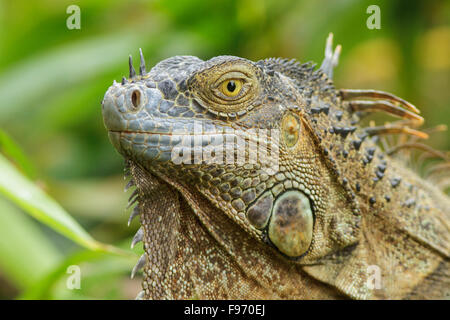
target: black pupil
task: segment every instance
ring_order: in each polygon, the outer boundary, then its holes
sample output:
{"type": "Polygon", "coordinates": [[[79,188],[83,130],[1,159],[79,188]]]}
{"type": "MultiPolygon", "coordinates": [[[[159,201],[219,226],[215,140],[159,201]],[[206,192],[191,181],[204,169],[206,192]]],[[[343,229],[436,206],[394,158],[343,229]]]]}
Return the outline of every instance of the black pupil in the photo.
{"type": "Polygon", "coordinates": [[[229,92],[233,92],[236,88],[236,86],[235,82],[231,80],[231,81],[228,82],[227,87],[227,88],[229,92]]]}

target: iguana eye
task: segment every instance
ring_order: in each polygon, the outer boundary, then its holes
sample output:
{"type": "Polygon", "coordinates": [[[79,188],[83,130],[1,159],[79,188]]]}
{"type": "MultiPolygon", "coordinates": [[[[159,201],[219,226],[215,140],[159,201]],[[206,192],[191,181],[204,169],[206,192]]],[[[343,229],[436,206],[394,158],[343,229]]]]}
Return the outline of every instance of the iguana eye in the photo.
{"type": "Polygon", "coordinates": [[[223,81],[220,87],[222,93],[228,97],[233,97],[237,96],[240,92],[242,88],[242,80],[236,79],[231,79],[229,80],[223,81]]]}
{"type": "Polygon", "coordinates": [[[249,78],[245,75],[239,72],[230,72],[225,74],[221,77],[214,83],[212,87],[212,91],[214,95],[225,102],[229,104],[233,104],[246,99],[246,96],[252,86],[249,78]]]}
{"type": "Polygon", "coordinates": [[[195,74],[188,80],[188,84],[197,102],[212,113],[217,115],[229,117],[235,117],[239,114],[242,115],[255,106],[254,102],[259,97],[262,87],[259,82],[261,70],[253,64],[242,60],[233,60],[227,63],[220,63],[195,74]]]}

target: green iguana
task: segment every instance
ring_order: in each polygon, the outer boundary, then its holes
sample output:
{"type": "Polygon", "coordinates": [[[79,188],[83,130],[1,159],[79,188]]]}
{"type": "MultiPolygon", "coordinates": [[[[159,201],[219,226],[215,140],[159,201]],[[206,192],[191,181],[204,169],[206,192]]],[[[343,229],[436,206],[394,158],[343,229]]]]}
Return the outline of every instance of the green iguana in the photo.
{"type": "MultiPolygon", "coordinates": [[[[338,61],[340,45],[333,51],[330,33],[321,67],[317,69],[310,63],[301,64],[293,60],[274,58],[254,62],[234,56],[219,56],[206,61],[193,56],[176,56],[160,62],[147,73],[142,52],[139,74],[135,72],[130,55],[130,76],[108,88],[102,103],[104,121],[113,145],[126,160],[126,172],[132,176],[126,188],[137,186],[130,199],[130,206],[137,204],[129,220],[140,215],[141,226],[131,245],[143,240],[144,252],[131,275],[144,268],[143,290],[137,298],[157,299],[448,299],[450,295],[449,233],[450,199],[437,186],[410,169],[400,158],[402,151],[421,148],[427,155],[448,157],[418,142],[428,134],[416,129],[424,120],[415,106],[389,93],[372,90],[335,89],[331,75],[338,61]],[[361,118],[375,111],[385,112],[401,119],[381,126],[362,126],[361,118]],[[399,144],[387,147],[385,136],[398,133],[399,144]]],[[[441,177],[449,167],[447,162],[439,170],[441,177]]]]}

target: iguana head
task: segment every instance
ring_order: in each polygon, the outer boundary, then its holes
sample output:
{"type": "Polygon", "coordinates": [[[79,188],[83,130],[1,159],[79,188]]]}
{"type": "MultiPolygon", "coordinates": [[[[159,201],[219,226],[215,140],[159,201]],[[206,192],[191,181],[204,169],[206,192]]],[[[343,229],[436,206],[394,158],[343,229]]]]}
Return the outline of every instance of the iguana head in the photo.
{"type": "MultiPolygon", "coordinates": [[[[339,291],[353,297],[369,297],[364,275],[347,275],[352,286],[347,289],[347,283],[339,283],[337,275],[344,266],[335,267],[339,260],[359,272],[368,265],[366,261],[347,263],[361,237],[361,209],[373,207],[377,201],[370,192],[370,174],[385,173],[386,161],[381,156],[373,159],[376,144],[367,137],[379,130],[392,131],[392,127],[366,130],[357,125],[361,110],[382,109],[414,121],[420,121],[411,106],[409,111],[385,101],[378,105],[357,101],[346,103],[342,100],[358,97],[358,91],[336,91],[331,80],[332,68],[336,64],[339,49],[333,54],[327,46],[328,54],[321,68],[316,70],[312,64],[300,64],[292,60],[268,59],[255,62],[232,56],[221,56],[205,61],[192,56],[177,56],[160,62],[147,73],[142,55],[139,76],[135,72],[130,57],[130,75],[109,88],[103,100],[103,116],[111,141],[124,158],[143,172],[178,191],[182,197],[174,200],[186,203],[204,227],[231,256],[244,254],[228,243],[228,230],[213,231],[224,226],[214,225],[214,219],[227,222],[246,233],[255,249],[266,251],[258,259],[269,256],[285,265],[298,265],[315,278],[337,287],[339,291]],[[327,265],[320,271],[314,265],[327,265]]],[[[373,97],[401,101],[397,97],[372,91],[373,97]]],[[[238,265],[240,259],[234,256],[238,265]]]]}
{"type": "MultiPolygon", "coordinates": [[[[277,248],[281,253],[290,258],[306,260],[311,256],[325,255],[336,244],[320,241],[329,228],[322,223],[332,214],[341,217],[334,223],[344,223],[346,234],[336,236],[347,239],[352,238],[352,229],[357,221],[346,201],[345,192],[334,180],[320,149],[317,145],[318,138],[312,128],[311,101],[311,76],[326,84],[327,80],[325,73],[313,71],[310,64],[300,65],[285,61],[270,60],[255,62],[232,56],[221,56],[205,61],[189,56],[178,56],[160,62],[149,73],[131,74],[129,79],[113,85],[107,92],[103,105],[104,118],[111,139],[120,153],[164,179],[178,180],[184,184],[197,187],[200,192],[240,225],[262,241],[277,248]],[[281,72],[273,70],[279,65],[288,65],[305,79],[303,84],[297,83],[281,72]]],[[[320,106],[327,108],[338,99],[331,87],[323,96],[320,106]]]]}

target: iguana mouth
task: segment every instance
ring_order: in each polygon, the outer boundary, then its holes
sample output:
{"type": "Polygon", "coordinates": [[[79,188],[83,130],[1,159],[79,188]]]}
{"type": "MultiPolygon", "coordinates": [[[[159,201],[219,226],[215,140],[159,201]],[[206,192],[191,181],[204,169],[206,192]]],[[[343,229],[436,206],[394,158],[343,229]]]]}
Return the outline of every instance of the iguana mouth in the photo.
{"type": "MultiPolygon", "coordinates": [[[[184,163],[187,164],[186,161],[194,161],[194,154],[200,154],[204,156],[209,149],[223,152],[228,146],[232,148],[234,153],[240,147],[233,142],[226,144],[227,137],[236,137],[232,134],[227,135],[221,132],[204,132],[200,133],[194,132],[176,133],[154,132],[109,130],[109,137],[112,142],[120,152],[129,157],[149,161],[167,161],[171,160],[178,165],[177,160],[180,156],[184,156],[184,163]]],[[[203,160],[207,159],[203,156],[203,160]]]]}
{"type": "Polygon", "coordinates": [[[134,159],[139,158],[148,161],[152,161],[156,160],[163,161],[169,161],[172,157],[172,151],[174,146],[181,140],[181,136],[176,139],[171,134],[163,133],[136,132],[124,131],[114,131],[110,130],[109,135],[110,139],[119,152],[120,152],[125,156],[134,159]]]}
{"type": "Polygon", "coordinates": [[[163,162],[171,161],[175,164],[216,164],[220,165],[225,163],[240,166],[250,163],[256,163],[250,154],[250,145],[258,146],[258,163],[265,168],[270,168],[274,171],[278,171],[278,149],[273,147],[272,136],[256,133],[250,130],[235,130],[223,127],[196,127],[195,123],[186,131],[167,132],[167,130],[156,131],[130,130],[108,130],[110,139],[116,148],[125,156],[138,159],[144,163],[156,161],[163,162]]]}

